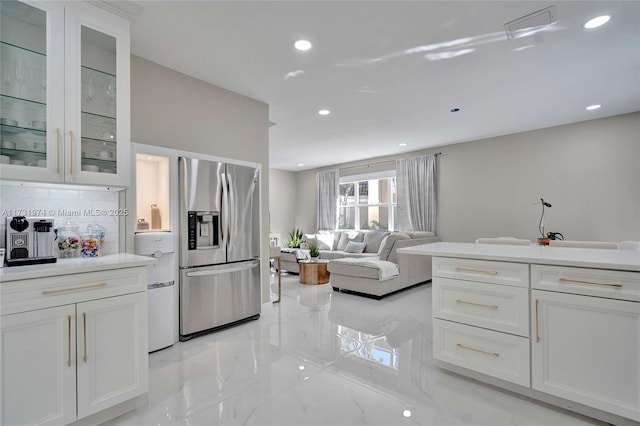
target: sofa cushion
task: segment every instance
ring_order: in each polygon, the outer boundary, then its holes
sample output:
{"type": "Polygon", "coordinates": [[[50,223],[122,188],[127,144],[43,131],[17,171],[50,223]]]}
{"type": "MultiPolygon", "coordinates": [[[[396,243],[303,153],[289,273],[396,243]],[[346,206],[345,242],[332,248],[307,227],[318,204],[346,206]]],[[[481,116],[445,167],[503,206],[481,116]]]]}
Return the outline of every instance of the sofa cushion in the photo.
{"type": "Polygon", "coordinates": [[[362,243],[359,242],[349,241],[344,251],[347,253],[362,253],[364,252],[366,247],[366,243],[362,242],[362,243]]]}
{"type": "Polygon", "coordinates": [[[372,253],[377,253],[382,241],[389,233],[388,231],[384,231],[372,230],[374,231],[365,232],[363,240],[366,244],[365,252],[372,253]]]}
{"type": "Polygon", "coordinates": [[[396,265],[390,262],[382,261],[377,259],[347,258],[330,261],[328,267],[330,273],[334,274],[364,278],[368,278],[381,281],[393,278],[400,274],[396,265]]]}
{"type": "Polygon", "coordinates": [[[344,251],[349,241],[363,242],[363,233],[356,231],[342,231],[337,245],[335,250],[339,250],[344,251]]]}
{"type": "Polygon", "coordinates": [[[384,238],[381,244],[378,252],[378,256],[380,260],[387,261],[389,260],[389,256],[391,253],[396,241],[401,240],[407,240],[411,238],[407,233],[393,232],[384,238]]]}
{"type": "Polygon", "coordinates": [[[333,250],[333,245],[334,235],[331,233],[327,233],[323,234],[315,234],[315,240],[317,241],[318,249],[321,250],[333,250]]]}

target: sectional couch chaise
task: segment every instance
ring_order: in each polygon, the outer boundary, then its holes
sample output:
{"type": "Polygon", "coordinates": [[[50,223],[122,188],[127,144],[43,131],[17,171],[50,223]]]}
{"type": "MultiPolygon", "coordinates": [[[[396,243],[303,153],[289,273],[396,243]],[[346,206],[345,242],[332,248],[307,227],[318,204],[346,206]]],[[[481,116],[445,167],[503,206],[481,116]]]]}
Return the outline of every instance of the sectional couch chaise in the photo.
{"type": "MultiPolygon", "coordinates": [[[[438,242],[440,238],[429,232],[422,232],[352,231],[336,231],[306,236],[306,243],[317,242],[321,259],[329,260],[330,283],[335,290],[347,290],[372,296],[379,297],[422,282],[429,281],[432,277],[431,261],[423,256],[407,255],[398,256],[397,249],[412,246],[438,242]]],[[[281,268],[290,272],[299,273],[296,254],[283,252],[281,256],[281,268]]]]}

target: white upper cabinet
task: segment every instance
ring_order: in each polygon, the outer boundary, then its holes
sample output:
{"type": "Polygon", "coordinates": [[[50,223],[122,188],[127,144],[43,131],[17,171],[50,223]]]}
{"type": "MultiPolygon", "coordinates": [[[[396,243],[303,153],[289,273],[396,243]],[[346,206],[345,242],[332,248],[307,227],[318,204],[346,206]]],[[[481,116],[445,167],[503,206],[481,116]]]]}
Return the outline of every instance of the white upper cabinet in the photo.
{"type": "Polygon", "coordinates": [[[8,0],[1,2],[0,46],[2,62],[0,88],[0,152],[2,164],[0,178],[7,179],[121,186],[129,186],[130,116],[130,68],[129,21],[83,2],[21,2],[8,0]]]}

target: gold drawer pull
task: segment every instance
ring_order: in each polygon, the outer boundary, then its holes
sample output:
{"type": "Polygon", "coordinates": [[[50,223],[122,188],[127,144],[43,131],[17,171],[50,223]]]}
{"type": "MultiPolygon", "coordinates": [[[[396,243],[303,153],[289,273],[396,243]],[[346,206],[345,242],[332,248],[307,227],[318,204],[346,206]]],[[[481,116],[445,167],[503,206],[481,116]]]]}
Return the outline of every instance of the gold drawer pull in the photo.
{"type": "Polygon", "coordinates": [[[467,272],[471,272],[482,273],[490,275],[497,275],[499,271],[487,270],[480,269],[461,267],[456,267],[455,269],[456,271],[467,272]]]}
{"type": "Polygon", "coordinates": [[[585,284],[592,285],[605,286],[618,288],[622,288],[623,286],[622,284],[612,283],[605,283],[593,282],[581,280],[576,280],[564,278],[559,278],[559,282],[572,283],[585,284]]]}
{"type": "Polygon", "coordinates": [[[499,309],[497,305],[490,305],[473,302],[458,299],[457,298],[456,303],[470,305],[487,308],[490,309],[495,310],[499,309]]]}
{"type": "Polygon", "coordinates": [[[48,290],[42,291],[42,294],[45,295],[60,293],[64,292],[75,291],[93,288],[103,287],[107,285],[107,283],[102,282],[104,283],[99,283],[88,285],[76,287],[59,289],[53,290],[48,290]]]}
{"type": "Polygon", "coordinates": [[[496,358],[499,357],[499,353],[494,352],[490,352],[475,348],[458,343],[456,346],[461,348],[470,350],[488,355],[496,358]]]}

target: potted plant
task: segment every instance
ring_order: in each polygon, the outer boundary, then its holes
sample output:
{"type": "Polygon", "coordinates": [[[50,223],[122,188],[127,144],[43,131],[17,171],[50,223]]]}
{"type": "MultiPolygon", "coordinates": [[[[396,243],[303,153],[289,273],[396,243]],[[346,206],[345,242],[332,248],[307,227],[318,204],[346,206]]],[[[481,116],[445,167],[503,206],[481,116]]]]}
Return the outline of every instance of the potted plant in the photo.
{"type": "Polygon", "coordinates": [[[320,255],[320,253],[317,242],[311,242],[309,245],[310,256],[313,261],[317,261],[320,255]]]}
{"type": "Polygon", "coordinates": [[[290,248],[300,248],[303,238],[303,234],[302,230],[294,228],[289,234],[289,240],[286,245],[290,248]]]}

